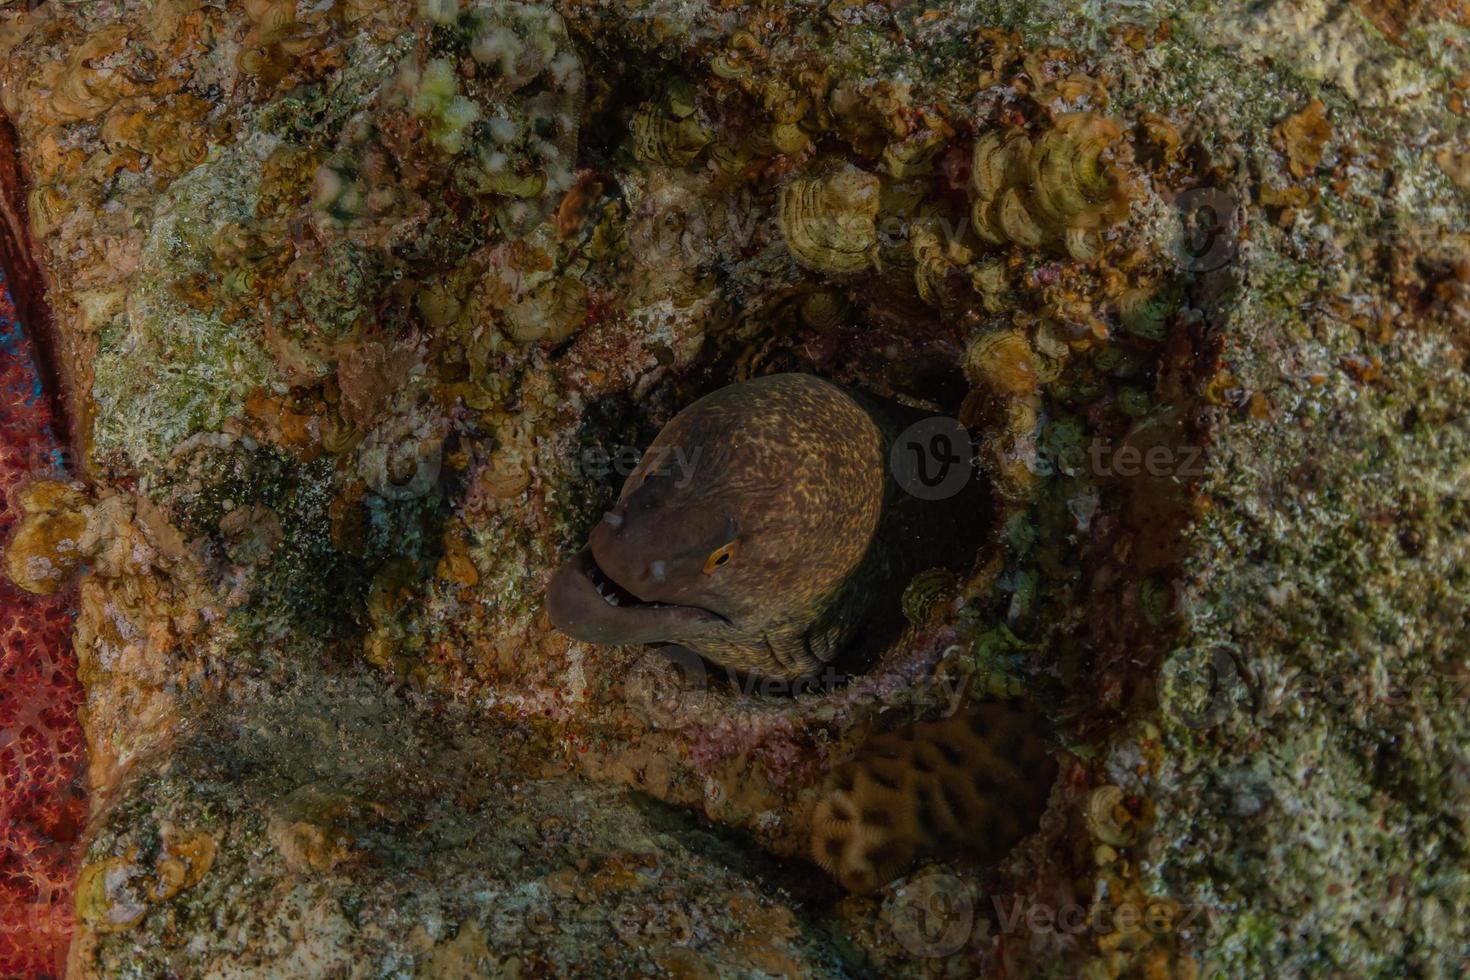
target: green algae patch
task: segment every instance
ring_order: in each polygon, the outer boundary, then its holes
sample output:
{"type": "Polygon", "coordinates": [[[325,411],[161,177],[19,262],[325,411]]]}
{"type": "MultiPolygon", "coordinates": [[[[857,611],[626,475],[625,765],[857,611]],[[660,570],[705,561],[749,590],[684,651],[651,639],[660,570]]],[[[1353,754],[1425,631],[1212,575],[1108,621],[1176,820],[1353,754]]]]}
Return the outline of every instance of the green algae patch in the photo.
{"type": "Polygon", "coordinates": [[[138,275],[128,300],[125,319],[115,320],[102,334],[96,361],[93,396],[96,403],[94,439],[98,454],[119,453],[136,467],[160,463],[175,444],[197,431],[217,431],[227,418],[238,413],[249,390],[277,379],[276,367],[249,323],[226,323],[201,287],[213,279],[215,231],[224,223],[250,221],[257,202],[250,188],[258,182],[268,142],[224,151],[204,166],[176,181],[161,201],[143,249],[138,275]]]}

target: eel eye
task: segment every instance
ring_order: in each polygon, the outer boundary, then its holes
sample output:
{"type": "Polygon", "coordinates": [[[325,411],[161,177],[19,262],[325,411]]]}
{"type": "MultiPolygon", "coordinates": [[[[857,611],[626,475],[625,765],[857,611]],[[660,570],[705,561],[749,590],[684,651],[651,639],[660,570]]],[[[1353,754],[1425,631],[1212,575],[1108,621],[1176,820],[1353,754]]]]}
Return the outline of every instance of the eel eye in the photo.
{"type": "Polygon", "coordinates": [[[732,541],[720,547],[710,554],[705,563],[704,572],[708,574],[729,563],[736,550],[736,544],[732,541]]]}

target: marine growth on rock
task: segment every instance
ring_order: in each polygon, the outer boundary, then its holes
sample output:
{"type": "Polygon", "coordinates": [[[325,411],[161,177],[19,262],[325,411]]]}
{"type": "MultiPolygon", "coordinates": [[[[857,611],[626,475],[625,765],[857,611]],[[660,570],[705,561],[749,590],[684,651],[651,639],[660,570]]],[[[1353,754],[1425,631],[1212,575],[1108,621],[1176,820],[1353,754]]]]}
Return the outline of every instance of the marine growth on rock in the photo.
{"type": "Polygon", "coordinates": [[[1453,976],[1469,943],[1463,633],[1470,606],[1470,427],[1466,18],[1455,4],[1317,0],[1224,4],[975,3],[376,0],[0,3],[0,262],[26,326],[0,335],[0,974],[101,976],[402,975],[1453,976]]]}

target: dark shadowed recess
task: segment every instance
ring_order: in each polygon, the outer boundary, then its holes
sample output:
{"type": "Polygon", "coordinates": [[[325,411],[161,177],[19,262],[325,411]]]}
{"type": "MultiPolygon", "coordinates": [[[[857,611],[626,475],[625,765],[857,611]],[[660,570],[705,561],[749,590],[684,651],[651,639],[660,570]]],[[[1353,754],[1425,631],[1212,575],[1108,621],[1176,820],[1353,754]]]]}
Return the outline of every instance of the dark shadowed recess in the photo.
{"type": "Polygon", "coordinates": [[[63,363],[54,320],[47,298],[47,283],[36,244],[30,235],[26,199],[30,184],[18,152],[17,133],[4,112],[0,109],[0,268],[21,318],[35,347],[45,396],[70,445],[76,445],[75,416],[69,409],[70,393],[69,379],[63,363]]]}

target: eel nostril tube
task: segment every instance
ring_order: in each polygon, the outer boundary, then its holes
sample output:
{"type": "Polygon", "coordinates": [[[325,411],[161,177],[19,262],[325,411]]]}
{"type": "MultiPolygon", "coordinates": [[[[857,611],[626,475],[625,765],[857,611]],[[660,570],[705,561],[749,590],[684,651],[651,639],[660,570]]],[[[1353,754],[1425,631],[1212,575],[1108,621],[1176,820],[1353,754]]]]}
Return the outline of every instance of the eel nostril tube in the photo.
{"type": "Polygon", "coordinates": [[[603,521],[612,527],[617,528],[621,526],[624,520],[623,515],[617,513],[613,511],[608,511],[603,516],[603,521]]]}
{"type": "Polygon", "coordinates": [[[650,564],[649,568],[650,576],[653,582],[657,584],[663,584],[666,580],[667,566],[665,560],[656,560],[650,564]]]}

